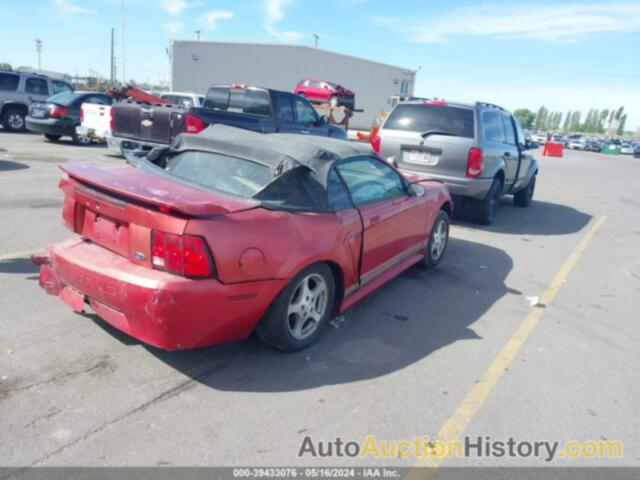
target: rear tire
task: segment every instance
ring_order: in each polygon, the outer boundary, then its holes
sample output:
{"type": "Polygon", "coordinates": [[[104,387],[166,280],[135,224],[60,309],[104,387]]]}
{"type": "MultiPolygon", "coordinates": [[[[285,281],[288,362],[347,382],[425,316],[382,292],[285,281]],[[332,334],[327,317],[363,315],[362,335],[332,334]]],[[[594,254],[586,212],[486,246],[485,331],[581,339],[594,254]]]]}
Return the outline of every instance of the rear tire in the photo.
{"type": "Polygon", "coordinates": [[[335,295],[335,283],[333,275],[329,267],[325,264],[316,264],[305,269],[296,275],[278,295],[265,313],[256,328],[256,334],[261,341],[282,351],[291,352],[304,349],[314,343],[333,314],[335,295]]]}
{"type": "Polygon", "coordinates": [[[444,255],[448,243],[450,226],[449,217],[447,213],[441,210],[436,217],[432,227],[425,256],[420,264],[427,268],[435,268],[440,262],[444,255]]]}
{"type": "Polygon", "coordinates": [[[501,193],[502,185],[501,181],[497,178],[495,178],[485,198],[481,200],[473,200],[471,206],[471,212],[473,221],[482,225],[490,225],[494,222],[498,206],[501,193]]]}
{"type": "Polygon", "coordinates": [[[61,135],[51,134],[46,134],[45,132],[44,136],[47,140],[53,142],[57,142],[61,137],[61,135]]]}
{"type": "Polygon", "coordinates": [[[514,201],[514,205],[523,208],[529,207],[532,202],[533,197],[535,189],[536,178],[535,174],[530,180],[529,184],[525,188],[515,193],[513,197],[514,201]]]}
{"type": "Polygon", "coordinates": [[[26,130],[25,113],[22,109],[14,107],[7,107],[4,112],[2,116],[1,122],[3,127],[6,131],[16,133],[23,132],[26,130]]]}

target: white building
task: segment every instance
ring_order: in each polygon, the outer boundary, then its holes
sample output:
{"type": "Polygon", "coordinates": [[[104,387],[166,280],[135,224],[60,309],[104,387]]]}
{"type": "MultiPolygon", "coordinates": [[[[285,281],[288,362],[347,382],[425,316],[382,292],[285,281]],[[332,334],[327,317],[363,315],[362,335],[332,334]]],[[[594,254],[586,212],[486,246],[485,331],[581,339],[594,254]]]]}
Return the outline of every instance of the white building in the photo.
{"type": "Polygon", "coordinates": [[[193,41],[173,41],[171,54],[172,62],[171,87],[172,91],[190,91],[204,94],[211,85],[236,83],[259,86],[292,92],[300,79],[312,78],[335,82],[356,92],[356,108],[365,112],[355,114],[350,123],[350,128],[369,129],[381,110],[387,107],[387,100],[394,95],[413,95],[416,72],[409,69],[354,57],[307,46],[193,41]]]}

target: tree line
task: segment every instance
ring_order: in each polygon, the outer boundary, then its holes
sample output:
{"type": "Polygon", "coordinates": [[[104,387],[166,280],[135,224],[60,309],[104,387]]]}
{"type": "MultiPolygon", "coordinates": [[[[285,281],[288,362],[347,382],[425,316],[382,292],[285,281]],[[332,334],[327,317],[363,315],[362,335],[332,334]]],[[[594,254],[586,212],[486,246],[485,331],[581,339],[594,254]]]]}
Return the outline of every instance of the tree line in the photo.
{"type": "Polygon", "coordinates": [[[584,119],[580,110],[569,111],[565,114],[559,111],[549,111],[545,106],[541,106],[536,113],[526,109],[518,109],[513,112],[514,116],[519,120],[523,128],[530,130],[553,131],[574,132],[601,134],[615,134],[620,135],[624,134],[627,116],[622,105],[617,109],[607,109],[601,110],[594,108],[589,109],[584,119]]]}

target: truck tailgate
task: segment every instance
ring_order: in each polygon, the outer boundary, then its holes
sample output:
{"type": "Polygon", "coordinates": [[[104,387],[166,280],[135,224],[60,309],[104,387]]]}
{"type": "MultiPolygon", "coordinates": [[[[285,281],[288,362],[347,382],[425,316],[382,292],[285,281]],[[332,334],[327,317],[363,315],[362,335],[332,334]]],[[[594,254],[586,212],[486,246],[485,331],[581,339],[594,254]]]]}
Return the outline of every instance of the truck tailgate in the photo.
{"type": "Polygon", "coordinates": [[[112,109],[113,121],[113,136],[144,142],[163,144],[169,144],[172,138],[183,131],[184,123],[184,109],[176,106],[156,104],[142,104],[134,102],[121,102],[113,105],[112,109]]]}
{"type": "Polygon", "coordinates": [[[82,112],[82,126],[95,131],[101,131],[106,132],[110,130],[111,113],[110,113],[112,106],[86,103],[81,106],[82,112]]]}

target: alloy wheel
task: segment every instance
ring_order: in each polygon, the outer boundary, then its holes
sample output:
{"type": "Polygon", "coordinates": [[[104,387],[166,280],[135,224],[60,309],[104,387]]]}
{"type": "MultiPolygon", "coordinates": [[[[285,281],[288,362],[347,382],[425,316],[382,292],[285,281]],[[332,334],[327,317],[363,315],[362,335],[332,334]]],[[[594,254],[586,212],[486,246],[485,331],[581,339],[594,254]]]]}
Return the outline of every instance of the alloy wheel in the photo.
{"type": "Polygon", "coordinates": [[[326,281],[321,275],[313,273],[303,278],[294,290],[289,303],[287,314],[287,324],[290,334],[295,338],[299,340],[304,340],[313,334],[318,327],[326,311],[327,306],[328,288],[326,281]]]}
{"type": "Polygon", "coordinates": [[[24,126],[24,117],[21,115],[17,113],[11,113],[8,117],[8,123],[12,129],[19,130],[23,128],[24,126]]]}
{"type": "Polygon", "coordinates": [[[436,261],[440,258],[444,251],[446,246],[447,240],[448,235],[446,222],[444,220],[440,220],[434,230],[432,235],[432,239],[430,248],[430,252],[433,260],[436,261]]]}

